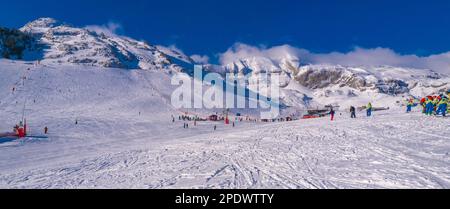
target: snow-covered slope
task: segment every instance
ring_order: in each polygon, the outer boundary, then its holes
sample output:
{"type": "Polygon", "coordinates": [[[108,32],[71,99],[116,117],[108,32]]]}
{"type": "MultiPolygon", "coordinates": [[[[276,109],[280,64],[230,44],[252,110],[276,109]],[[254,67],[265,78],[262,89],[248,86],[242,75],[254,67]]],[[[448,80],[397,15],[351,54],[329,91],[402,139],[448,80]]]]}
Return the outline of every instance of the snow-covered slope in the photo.
{"type": "MultiPolygon", "coordinates": [[[[351,119],[346,116],[337,116],[337,121],[332,122],[328,119],[305,120],[286,123],[254,124],[239,123],[234,129],[220,125],[218,131],[214,132],[211,124],[200,122],[198,126],[187,131],[181,128],[183,122],[177,122],[173,125],[167,125],[164,135],[155,135],[150,131],[145,135],[122,136],[113,140],[99,134],[95,137],[75,136],[70,138],[61,136],[57,133],[51,133],[49,141],[34,141],[7,147],[0,147],[0,188],[141,188],[145,189],[166,188],[238,188],[247,189],[272,188],[378,188],[450,188],[449,161],[450,138],[447,134],[450,130],[448,119],[422,116],[418,111],[409,115],[397,112],[388,112],[382,115],[378,114],[372,119],[363,118],[351,119]]],[[[152,125],[141,119],[134,119],[136,124],[134,128],[129,127],[127,121],[98,123],[97,131],[103,133],[104,128],[109,131],[111,125],[115,125],[110,135],[125,130],[135,132],[152,125]]],[[[83,132],[87,125],[82,125],[73,131],[83,132]]]]}
{"type": "MultiPolygon", "coordinates": [[[[6,60],[0,60],[0,69],[1,73],[0,80],[0,108],[2,112],[0,130],[10,130],[13,124],[18,122],[22,116],[23,106],[26,105],[25,114],[29,121],[32,133],[41,133],[43,127],[47,125],[55,132],[62,133],[80,133],[70,129],[77,119],[83,124],[83,134],[88,134],[87,138],[110,133],[114,128],[113,124],[100,132],[95,131],[98,123],[114,123],[117,119],[126,124],[130,117],[139,117],[139,112],[149,118],[166,118],[170,121],[170,115],[178,112],[170,106],[170,97],[174,87],[170,85],[170,75],[164,72],[152,71],[127,70],[91,67],[48,65],[35,66],[26,62],[13,62],[6,60]]],[[[120,131],[115,133],[129,134],[138,134],[135,132],[120,131]]],[[[155,126],[148,126],[149,131],[155,126]]],[[[135,126],[131,122],[129,126],[135,126]]],[[[123,137],[119,134],[115,137],[123,137]]]]}
{"type": "Polygon", "coordinates": [[[303,120],[286,123],[267,123],[237,122],[235,127],[218,122],[189,122],[190,129],[182,129],[184,121],[172,121],[171,116],[184,114],[167,103],[174,88],[166,84],[170,81],[170,73],[150,70],[128,70],[80,66],[44,65],[36,66],[32,63],[6,60],[0,61],[0,131],[9,130],[21,118],[24,104],[31,135],[41,135],[45,126],[49,127],[48,139],[31,138],[0,142],[0,188],[450,188],[449,161],[449,138],[450,126],[447,118],[437,118],[421,115],[419,107],[410,115],[398,110],[376,113],[374,118],[361,117],[362,112],[358,112],[359,119],[351,120],[345,111],[334,123],[325,118],[314,120],[303,120]],[[212,127],[217,125],[217,132],[212,127]]]}
{"type": "Polygon", "coordinates": [[[182,129],[184,121],[172,121],[171,115],[182,115],[182,111],[171,108],[168,99],[173,89],[166,84],[170,79],[170,73],[160,71],[115,69],[79,66],[45,65],[36,66],[32,63],[0,60],[0,130],[7,131],[22,118],[23,104],[27,104],[25,111],[31,135],[41,135],[45,126],[49,127],[48,139],[30,138],[0,142],[0,188],[450,188],[449,161],[449,119],[421,116],[419,108],[409,115],[396,110],[376,114],[372,119],[361,117],[352,121],[344,111],[343,116],[337,115],[337,121],[332,122],[327,118],[280,123],[237,122],[235,127],[218,122],[189,122],[190,129],[182,129]],[[212,127],[217,125],[217,132],[212,127]]]}
{"type": "MultiPolygon", "coordinates": [[[[171,85],[172,72],[153,70],[133,70],[50,63],[36,65],[34,62],[0,59],[0,132],[10,132],[15,124],[22,120],[23,113],[27,120],[29,135],[43,135],[44,127],[49,127],[49,139],[28,138],[24,139],[0,139],[0,174],[10,170],[18,170],[70,162],[75,162],[91,156],[97,156],[150,146],[158,147],[165,143],[170,143],[186,136],[212,132],[214,124],[221,129],[231,129],[231,126],[222,126],[223,122],[198,124],[198,129],[183,129],[183,123],[178,121],[178,116],[183,115],[188,111],[191,116],[195,114],[203,118],[222,110],[199,109],[195,110],[175,109],[171,103],[171,96],[176,87],[171,85]],[[176,123],[172,123],[172,115],[177,119],[176,123]]],[[[247,114],[257,115],[256,110],[248,110],[247,114]]],[[[194,126],[191,120],[190,127],[194,126]]]]}
{"type": "MultiPolygon", "coordinates": [[[[131,118],[143,118],[148,124],[145,131],[151,131],[172,122],[172,115],[180,115],[185,113],[186,111],[204,118],[217,112],[222,113],[223,109],[177,109],[172,106],[171,101],[172,94],[178,86],[171,84],[173,74],[169,71],[149,70],[130,70],[113,68],[91,67],[81,65],[41,64],[36,66],[34,62],[20,61],[15,61],[0,59],[0,105],[2,122],[0,126],[0,131],[9,131],[14,124],[21,120],[24,109],[32,132],[41,133],[44,126],[50,125],[55,132],[66,133],[79,132],[69,129],[76,120],[90,122],[85,132],[89,137],[94,137],[98,134],[106,134],[110,139],[123,137],[112,130],[116,127],[112,124],[108,125],[108,129],[103,128],[101,133],[94,131],[99,123],[105,124],[119,120],[125,124],[131,118]],[[64,122],[61,124],[47,124],[55,121],[64,122]],[[114,135],[108,135],[108,133],[115,133],[114,135]]],[[[240,113],[256,116],[259,115],[259,110],[241,109],[240,113]]],[[[127,129],[121,134],[140,134],[135,132],[131,132],[127,129]]],[[[206,106],[212,106],[207,101],[203,101],[206,106]]],[[[128,125],[133,129],[134,125],[131,121],[128,125]]]]}

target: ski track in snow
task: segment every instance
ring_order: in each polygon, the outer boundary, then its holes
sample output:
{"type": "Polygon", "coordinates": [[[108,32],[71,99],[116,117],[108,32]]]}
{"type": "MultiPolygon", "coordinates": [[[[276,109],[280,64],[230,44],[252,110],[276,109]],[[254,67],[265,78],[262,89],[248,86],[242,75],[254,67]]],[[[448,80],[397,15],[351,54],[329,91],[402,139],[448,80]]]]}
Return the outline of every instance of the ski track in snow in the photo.
{"type": "Polygon", "coordinates": [[[182,188],[362,188],[450,188],[450,143],[448,136],[450,129],[447,118],[431,118],[415,113],[410,115],[402,115],[398,114],[379,116],[370,119],[360,118],[355,120],[343,119],[333,122],[323,119],[267,124],[258,124],[248,127],[203,134],[181,138],[175,143],[166,144],[153,148],[137,149],[102,155],[48,168],[38,168],[0,172],[0,188],[182,188]]]}

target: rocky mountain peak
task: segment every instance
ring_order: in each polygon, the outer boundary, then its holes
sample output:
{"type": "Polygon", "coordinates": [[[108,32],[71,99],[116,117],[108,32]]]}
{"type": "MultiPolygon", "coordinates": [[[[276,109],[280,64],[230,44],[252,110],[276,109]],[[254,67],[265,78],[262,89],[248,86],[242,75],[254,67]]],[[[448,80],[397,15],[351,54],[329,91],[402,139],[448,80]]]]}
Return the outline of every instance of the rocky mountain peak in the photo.
{"type": "Polygon", "coordinates": [[[32,21],[28,23],[20,29],[22,32],[29,33],[44,33],[50,29],[55,27],[63,25],[64,24],[55,19],[47,17],[43,18],[40,18],[36,20],[32,21]]]}

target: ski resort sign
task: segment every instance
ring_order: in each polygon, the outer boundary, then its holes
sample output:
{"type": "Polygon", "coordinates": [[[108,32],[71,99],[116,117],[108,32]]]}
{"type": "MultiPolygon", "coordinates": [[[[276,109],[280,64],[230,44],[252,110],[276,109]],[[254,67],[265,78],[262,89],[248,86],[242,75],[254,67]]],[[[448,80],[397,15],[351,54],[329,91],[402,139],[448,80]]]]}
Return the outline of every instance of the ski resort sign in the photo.
{"type": "Polygon", "coordinates": [[[259,111],[261,119],[274,119],[278,117],[280,113],[279,92],[279,74],[260,73],[255,76],[228,73],[224,76],[218,73],[203,73],[203,66],[194,66],[194,77],[190,76],[184,73],[177,73],[172,77],[171,84],[179,87],[172,93],[171,102],[175,108],[196,109],[255,109],[259,111]]]}

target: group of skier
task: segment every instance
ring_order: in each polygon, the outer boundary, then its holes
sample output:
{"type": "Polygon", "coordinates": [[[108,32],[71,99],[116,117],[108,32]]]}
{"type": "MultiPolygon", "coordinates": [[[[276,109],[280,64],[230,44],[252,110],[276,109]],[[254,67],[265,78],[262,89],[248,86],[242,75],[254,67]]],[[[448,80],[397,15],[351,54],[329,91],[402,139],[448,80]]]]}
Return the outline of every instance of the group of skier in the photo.
{"type": "MultiPolygon", "coordinates": [[[[369,104],[365,107],[366,111],[367,117],[371,117],[372,115],[373,108],[372,103],[367,103],[369,104]]],[[[356,107],[352,106],[350,108],[350,117],[353,118],[357,118],[356,113],[357,110],[356,107]]],[[[335,118],[336,111],[332,108],[331,109],[329,113],[331,117],[332,122],[335,118]]]]}
{"type": "MultiPolygon", "coordinates": [[[[425,97],[420,100],[420,106],[422,106],[422,113],[429,116],[436,115],[441,115],[445,117],[447,113],[448,112],[449,112],[448,108],[449,108],[450,91],[446,93],[448,94],[441,94],[438,96],[429,96],[425,97]]],[[[407,102],[407,112],[411,112],[412,108],[415,104],[413,99],[409,99],[407,102]]]]}

